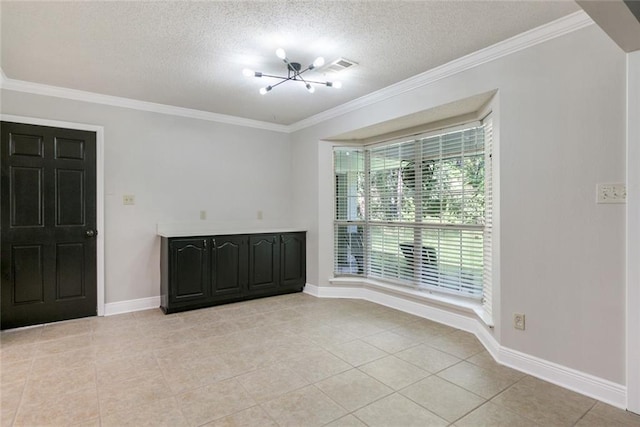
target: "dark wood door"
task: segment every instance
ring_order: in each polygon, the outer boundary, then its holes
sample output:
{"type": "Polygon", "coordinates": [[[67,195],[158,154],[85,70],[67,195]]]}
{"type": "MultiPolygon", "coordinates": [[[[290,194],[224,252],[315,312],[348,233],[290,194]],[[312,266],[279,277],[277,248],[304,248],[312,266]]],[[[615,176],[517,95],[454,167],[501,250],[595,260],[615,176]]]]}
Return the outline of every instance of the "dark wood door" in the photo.
{"type": "Polygon", "coordinates": [[[248,261],[248,237],[243,235],[233,235],[229,236],[218,236],[211,239],[211,286],[214,299],[219,300],[242,296],[245,291],[247,285],[248,273],[247,267],[248,261]]]}
{"type": "Polygon", "coordinates": [[[249,238],[249,271],[248,292],[251,296],[271,291],[277,289],[279,280],[279,248],[277,234],[261,234],[259,235],[251,235],[249,238]]]}
{"type": "Polygon", "coordinates": [[[171,276],[170,302],[174,303],[200,301],[206,301],[210,296],[208,281],[209,262],[207,252],[207,238],[187,238],[185,239],[172,239],[169,246],[171,267],[170,266],[171,276]]]}
{"type": "Polygon", "coordinates": [[[306,241],[304,233],[286,233],[281,235],[280,252],[281,265],[280,267],[281,281],[280,286],[283,288],[300,290],[306,282],[306,241]]]}
{"type": "Polygon", "coordinates": [[[96,240],[96,138],[94,132],[3,122],[0,125],[1,151],[1,227],[1,329],[97,315],[96,240]]]}

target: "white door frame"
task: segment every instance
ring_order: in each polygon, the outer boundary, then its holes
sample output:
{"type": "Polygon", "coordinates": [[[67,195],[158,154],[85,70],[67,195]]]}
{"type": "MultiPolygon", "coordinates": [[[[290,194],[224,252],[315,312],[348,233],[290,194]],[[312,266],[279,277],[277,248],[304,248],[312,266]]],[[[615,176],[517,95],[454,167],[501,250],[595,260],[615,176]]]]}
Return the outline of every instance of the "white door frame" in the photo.
{"type": "Polygon", "coordinates": [[[69,129],[89,131],[96,133],[96,224],[98,232],[96,242],[97,278],[97,312],[98,316],[104,316],[105,308],[104,255],[104,144],[104,127],[95,125],[69,122],[29,117],[4,114],[0,114],[0,120],[4,121],[69,129]]]}
{"type": "Polygon", "coordinates": [[[626,366],[627,410],[640,414],[640,245],[640,119],[640,55],[640,51],[627,53],[627,133],[627,161],[626,165],[627,173],[627,234],[626,251],[627,255],[626,264],[627,273],[626,312],[626,366]]]}

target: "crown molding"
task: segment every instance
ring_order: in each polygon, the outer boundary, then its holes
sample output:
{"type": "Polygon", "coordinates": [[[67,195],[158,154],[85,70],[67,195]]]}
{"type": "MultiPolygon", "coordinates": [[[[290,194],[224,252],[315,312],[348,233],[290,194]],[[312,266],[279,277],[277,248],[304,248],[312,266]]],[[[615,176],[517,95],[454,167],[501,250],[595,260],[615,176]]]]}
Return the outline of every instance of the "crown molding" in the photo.
{"type": "Polygon", "coordinates": [[[183,117],[203,120],[284,133],[289,133],[289,126],[215,113],[199,110],[131,99],[60,87],[7,78],[5,74],[0,68],[0,88],[15,91],[87,102],[125,108],[183,117]]]}
{"type": "Polygon", "coordinates": [[[9,90],[81,101],[197,119],[284,133],[292,133],[312,126],[328,120],[433,83],[480,65],[575,31],[595,23],[583,10],[566,16],[503,41],[412,77],[292,124],[283,125],[204,111],[119,97],[12,79],[8,78],[0,68],[0,87],[9,90]]]}
{"type": "Polygon", "coordinates": [[[583,11],[579,11],[515,36],[432,69],[359,98],[297,122],[289,126],[289,132],[295,132],[307,128],[325,121],[419,88],[483,64],[578,30],[593,24],[595,22],[583,11]]]}

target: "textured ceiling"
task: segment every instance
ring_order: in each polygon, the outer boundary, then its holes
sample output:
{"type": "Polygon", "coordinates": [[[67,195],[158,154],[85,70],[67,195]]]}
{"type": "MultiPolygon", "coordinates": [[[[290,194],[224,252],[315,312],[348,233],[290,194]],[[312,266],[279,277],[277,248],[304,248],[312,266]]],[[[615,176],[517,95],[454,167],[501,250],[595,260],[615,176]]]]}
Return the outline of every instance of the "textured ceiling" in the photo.
{"type": "MultiPolygon", "coordinates": [[[[1,24],[1,68],[9,78],[200,110],[281,124],[291,124],[579,10],[574,1],[445,1],[274,1],[149,2],[0,2],[1,24]],[[286,83],[262,97],[257,90],[270,82],[264,79],[242,77],[241,70],[246,67],[272,74],[284,74],[284,64],[273,54],[277,47],[285,48],[290,59],[305,64],[322,54],[328,62],[343,56],[360,64],[338,75],[344,85],[342,89],[319,87],[311,95],[298,83],[286,83]]],[[[329,77],[316,73],[313,77],[321,81],[329,77]]]]}

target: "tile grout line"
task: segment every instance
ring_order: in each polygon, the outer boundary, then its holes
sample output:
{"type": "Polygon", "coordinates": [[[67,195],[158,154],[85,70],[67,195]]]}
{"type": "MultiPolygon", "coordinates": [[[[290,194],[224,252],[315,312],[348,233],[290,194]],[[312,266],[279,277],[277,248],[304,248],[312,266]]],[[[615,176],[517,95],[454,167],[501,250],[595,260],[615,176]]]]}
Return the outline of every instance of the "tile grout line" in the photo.
{"type": "Polygon", "coordinates": [[[20,410],[23,405],[24,397],[28,385],[31,378],[31,374],[33,370],[33,366],[35,362],[35,358],[33,354],[32,354],[29,368],[28,372],[27,377],[24,382],[24,385],[20,394],[20,397],[18,401],[18,405],[16,407],[15,411],[9,425],[13,426],[17,419],[20,410]]]}
{"type": "MultiPolygon", "coordinates": [[[[368,376],[375,381],[381,384],[391,390],[391,392],[375,399],[362,406],[359,407],[351,411],[332,398],[321,389],[315,385],[317,383],[311,384],[328,398],[346,411],[348,413],[336,419],[342,418],[348,415],[352,415],[359,419],[355,413],[356,412],[364,408],[388,397],[394,394],[399,393],[397,391],[365,373],[361,371],[359,371],[368,376]]],[[[353,369],[359,370],[358,368],[354,367],[353,369]]],[[[349,371],[345,371],[341,373],[348,372],[349,371]]],[[[334,422],[333,420],[328,423],[334,422]]],[[[337,374],[333,376],[341,375],[337,374]]],[[[363,423],[365,422],[361,420],[363,423]]]]}
{"type": "Polygon", "coordinates": [[[157,365],[161,375],[166,384],[169,385],[169,389],[171,390],[171,397],[175,402],[184,420],[188,423],[189,421],[177,397],[178,393],[173,392],[171,389],[170,384],[166,377],[159,360],[155,350],[152,353],[157,365]]]}
{"type": "Polygon", "coordinates": [[[574,427],[577,424],[597,405],[598,401],[596,399],[595,402],[577,419],[573,424],[574,427]]]}
{"type": "Polygon", "coordinates": [[[461,365],[462,363],[466,363],[471,364],[474,368],[479,369],[486,372],[492,373],[490,370],[474,364],[468,361],[468,359],[463,359],[453,365],[443,369],[434,374],[439,378],[450,383],[459,387],[471,393],[488,401],[492,399],[520,381],[523,378],[520,378],[502,389],[490,397],[486,398],[471,390],[470,390],[462,385],[458,384],[443,377],[438,374],[455,366],[461,365]]]}
{"type": "MultiPolygon", "coordinates": [[[[497,397],[505,393],[510,389],[514,387],[519,383],[523,381],[526,378],[531,376],[526,374],[500,393],[488,400],[489,401],[498,406],[503,410],[513,413],[536,424],[540,424],[538,422],[528,417],[527,415],[521,414],[494,401],[497,397]]],[[[534,378],[536,377],[531,377],[534,378]]]]}
{"type": "Polygon", "coordinates": [[[427,408],[419,402],[410,397],[400,392],[403,390],[405,390],[418,382],[412,384],[402,389],[397,391],[397,393],[406,398],[410,400],[416,404],[434,414],[440,418],[443,419],[449,423],[448,425],[453,424],[470,413],[476,410],[480,407],[487,403],[489,400],[470,391],[465,389],[457,384],[454,384],[434,374],[431,375],[419,381],[421,381],[430,377],[434,376],[439,378],[465,390],[480,398],[485,401],[474,407],[466,413],[459,417],[453,421],[449,421],[442,416],[427,408]]]}
{"type": "Polygon", "coordinates": [[[94,359],[94,370],[96,385],[96,394],[98,414],[99,424],[102,425],[102,410],[100,402],[100,389],[99,385],[98,370],[97,363],[94,359]]]}

